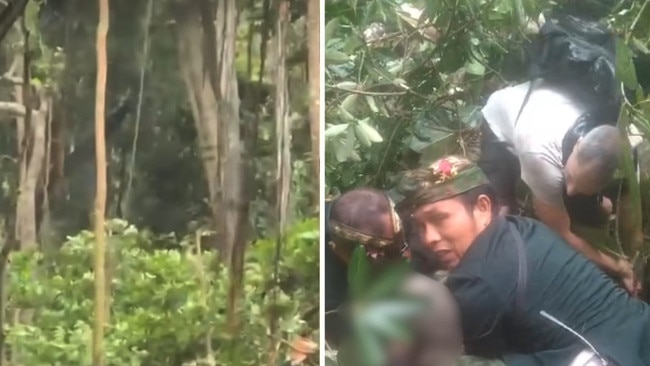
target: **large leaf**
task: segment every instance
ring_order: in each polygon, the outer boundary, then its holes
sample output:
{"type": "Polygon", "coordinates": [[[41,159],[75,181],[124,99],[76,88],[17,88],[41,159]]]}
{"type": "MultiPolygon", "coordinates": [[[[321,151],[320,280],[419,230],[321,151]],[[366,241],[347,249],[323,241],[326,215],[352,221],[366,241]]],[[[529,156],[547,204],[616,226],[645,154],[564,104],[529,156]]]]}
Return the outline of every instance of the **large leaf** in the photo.
{"type": "Polygon", "coordinates": [[[353,252],[348,269],[348,282],[350,286],[351,297],[354,299],[361,295],[368,281],[371,267],[369,260],[366,255],[364,246],[358,245],[353,252]]]}
{"type": "Polygon", "coordinates": [[[632,90],[636,90],[638,87],[638,82],[636,72],[634,66],[631,52],[628,46],[623,41],[619,40],[616,43],[616,76],[626,87],[632,90]]]}
{"type": "Polygon", "coordinates": [[[376,334],[361,327],[357,332],[356,343],[360,352],[359,357],[363,366],[381,366],[385,363],[386,357],[385,350],[376,334]]]}
{"type": "Polygon", "coordinates": [[[345,124],[332,125],[325,130],[324,134],[326,138],[328,137],[332,137],[337,136],[341,134],[347,130],[349,125],[347,123],[343,123],[345,124]]]}
{"type": "Polygon", "coordinates": [[[387,297],[395,293],[406,277],[411,271],[409,263],[405,261],[398,261],[400,262],[388,264],[381,270],[380,275],[364,294],[364,299],[373,300],[387,297]]]}
{"type": "Polygon", "coordinates": [[[330,49],[326,49],[325,54],[325,62],[328,64],[341,64],[346,63],[350,61],[350,57],[344,53],[341,52],[336,50],[330,49]]]}
{"type": "Polygon", "coordinates": [[[369,118],[358,121],[358,132],[366,138],[371,142],[379,143],[383,141],[382,137],[376,129],[368,124],[369,118]]]}

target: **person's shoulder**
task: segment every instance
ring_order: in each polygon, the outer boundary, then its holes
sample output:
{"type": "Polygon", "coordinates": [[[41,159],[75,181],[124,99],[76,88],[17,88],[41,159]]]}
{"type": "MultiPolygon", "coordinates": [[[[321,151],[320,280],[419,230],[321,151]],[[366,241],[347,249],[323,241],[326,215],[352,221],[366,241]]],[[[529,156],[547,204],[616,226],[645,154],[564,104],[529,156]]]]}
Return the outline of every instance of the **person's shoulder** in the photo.
{"type": "Polygon", "coordinates": [[[494,91],[487,99],[486,106],[493,106],[498,105],[503,107],[508,106],[515,101],[517,101],[524,98],[530,88],[531,83],[528,82],[507,86],[498,90],[494,91]]]}
{"type": "Polygon", "coordinates": [[[529,246],[533,241],[535,246],[544,246],[548,245],[552,247],[558,242],[563,242],[562,237],[542,222],[532,218],[512,215],[507,217],[507,221],[513,224],[529,246]]]}

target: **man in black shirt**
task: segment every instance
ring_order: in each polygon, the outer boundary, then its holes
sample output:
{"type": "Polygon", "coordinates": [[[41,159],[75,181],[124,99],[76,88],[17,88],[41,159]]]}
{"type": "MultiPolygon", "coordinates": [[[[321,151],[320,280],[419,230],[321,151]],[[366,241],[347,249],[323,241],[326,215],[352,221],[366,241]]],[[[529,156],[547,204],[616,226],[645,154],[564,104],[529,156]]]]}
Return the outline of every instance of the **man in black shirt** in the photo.
{"type": "Polygon", "coordinates": [[[561,237],[538,221],[513,216],[499,217],[494,191],[479,168],[464,158],[451,156],[439,160],[427,168],[408,172],[401,188],[406,197],[400,204],[400,209],[410,212],[420,238],[419,245],[410,247],[411,251],[430,251],[450,272],[446,283],[460,306],[466,354],[501,360],[507,365],[530,365],[569,366],[579,357],[604,358],[609,365],[630,366],[650,366],[650,308],[644,303],[631,297],[590,261],[570,247],[561,237]],[[558,321],[581,335],[586,341],[559,325],[558,321]]]}

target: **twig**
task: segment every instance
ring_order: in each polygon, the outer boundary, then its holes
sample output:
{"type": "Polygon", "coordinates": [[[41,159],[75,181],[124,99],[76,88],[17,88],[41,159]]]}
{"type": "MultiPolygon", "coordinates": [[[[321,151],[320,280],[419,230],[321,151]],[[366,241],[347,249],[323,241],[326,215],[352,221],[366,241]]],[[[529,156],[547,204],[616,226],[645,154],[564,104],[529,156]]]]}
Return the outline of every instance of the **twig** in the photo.
{"type": "Polygon", "coordinates": [[[650,0],[646,0],[639,10],[639,12],[632,23],[626,37],[626,42],[629,42],[629,40],[635,28],[646,8],[650,0]]]}
{"type": "Polygon", "coordinates": [[[407,92],[406,91],[396,92],[374,92],[355,89],[341,88],[340,87],[328,86],[329,88],[340,91],[363,95],[372,96],[398,96],[407,94],[407,92]]]}
{"type": "Polygon", "coordinates": [[[136,112],[135,129],[132,144],[132,148],[129,166],[128,177],[125,198],[126,198],[127,206],[130,199],[135,166],[135,162],[141,117],[145,76],[149,50],[149,31],[151,22],[153,7],[153,0],[149,0],[147,6],[145,18],[144,33],[141,68],[140,73],[139,86],[138,103],[136,112]]]}

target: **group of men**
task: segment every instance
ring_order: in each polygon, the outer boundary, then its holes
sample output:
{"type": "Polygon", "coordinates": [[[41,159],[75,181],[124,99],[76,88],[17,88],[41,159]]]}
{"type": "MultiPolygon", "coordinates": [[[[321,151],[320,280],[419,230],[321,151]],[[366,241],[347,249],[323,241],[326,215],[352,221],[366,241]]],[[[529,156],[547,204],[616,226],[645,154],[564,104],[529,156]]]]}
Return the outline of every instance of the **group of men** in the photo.
{"type": "MultiPolygon", "coordinates": [[[[371,261],[377,264],[407,256],[413,270],[429,277],[434,271],[446,271],[444,283],[416,275],[421,291],[437,291],[443,299],[447,291],[450,306],[432,311],[450,311],[446,319],[455,319],[458,312],[458,332],[450,331],[433,341],[449,345],[449,354],[463,354],[507,365],[603,365],[636,366],[650,365],[650,306],[636,298],[641,288],[630,260],[605,252],[578,230],[580,226],[599,228],[608,224],[617,206],[625,204],[626,194],[619,191],[615,176],[620,167],[624,141],[617,127],[607,123],[588,129],[580,129],[588,115],[568,94],[542,79],[504,88],[492,94],[482,110],[481,159],[476,163],[459,156],[446,156],[426,167],[406,172],[397,189],[404,198],[394,203],[385,192],[366,188],[352,190],[327,203],[325,265],[326,337],[335,343],[341,329],[333,311],[346,301],[346,266],[352,249],[361,244],[371,261]],[[517,216],[517,185],[521,180],[531,190],[536,220],[517,216]]],[[[431,366],[456,364],[458,359],[422,357],[428,347],[405,348],[395,364],[431,366]]]]}

